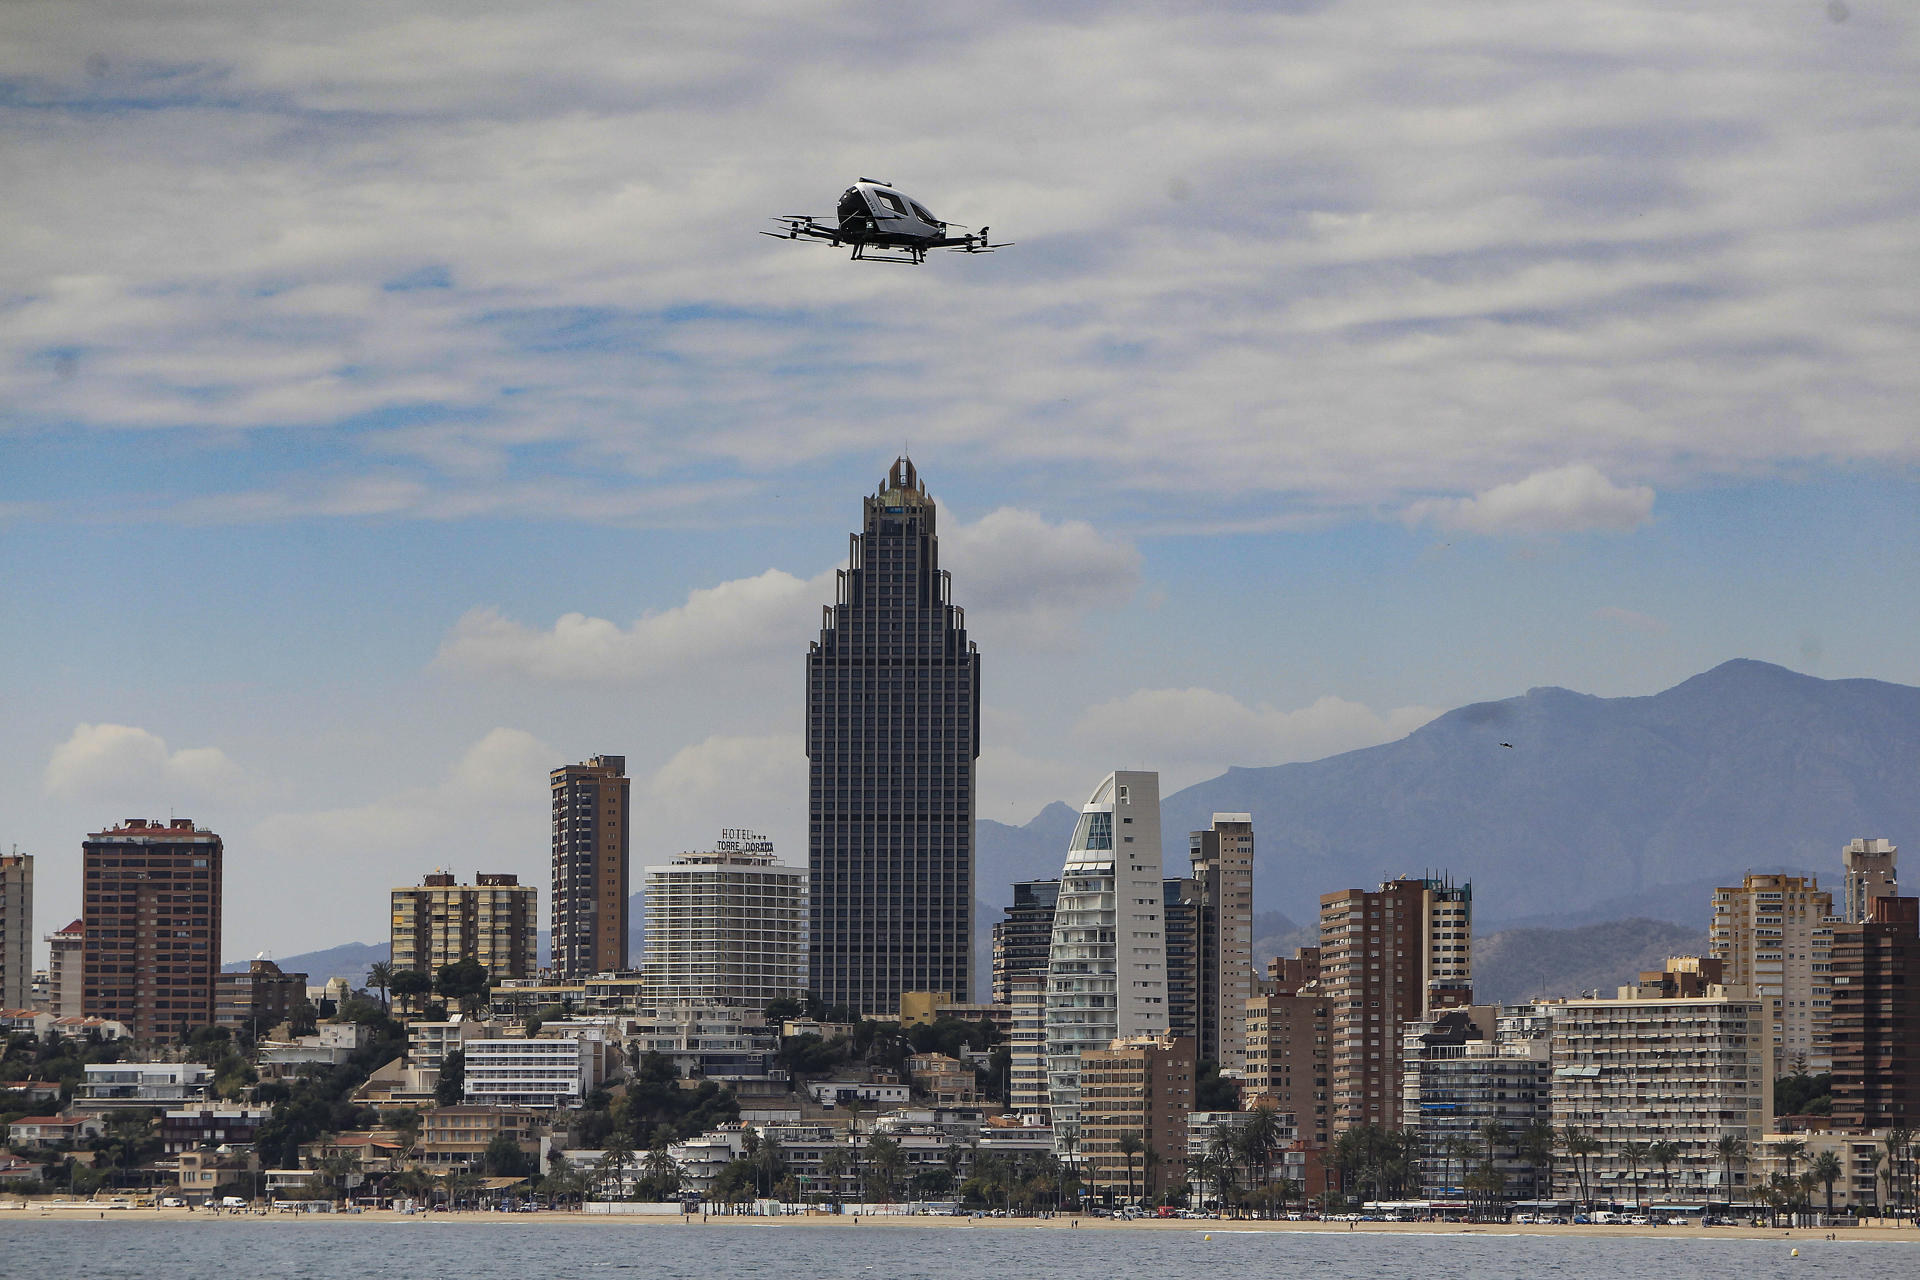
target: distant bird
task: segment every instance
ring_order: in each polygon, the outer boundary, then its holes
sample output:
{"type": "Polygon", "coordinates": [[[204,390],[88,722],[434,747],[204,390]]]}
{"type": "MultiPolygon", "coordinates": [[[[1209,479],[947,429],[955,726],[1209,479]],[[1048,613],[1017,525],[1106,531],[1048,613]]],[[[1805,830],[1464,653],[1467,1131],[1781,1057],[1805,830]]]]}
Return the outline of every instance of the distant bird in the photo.
{"type": "Polygon", "coordinates": [[[1513,749],[1513,744],[1506,742],[1501,742],[1499,745],[1504,748],[1513,749]]]}

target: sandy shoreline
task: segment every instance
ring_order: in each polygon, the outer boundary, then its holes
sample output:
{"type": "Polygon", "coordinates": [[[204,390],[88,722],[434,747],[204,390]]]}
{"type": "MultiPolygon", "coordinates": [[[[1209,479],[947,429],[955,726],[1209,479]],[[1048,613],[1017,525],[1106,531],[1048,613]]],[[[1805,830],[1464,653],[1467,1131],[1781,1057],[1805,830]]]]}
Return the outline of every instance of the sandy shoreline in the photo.
{"type": "Polygon", "coordinates": [[[753,1229],[810,1228],[819,1226],[980,1230],[1082,1230],[1208,1233],[1363,1233],[1562,1237],[1638,1237],[1692,1239],[1770,1239],[1798,1243],[1828,1241],[1920,1245],[1920,1230],[1905,1225],[1844,1228],[1644,1227],[1601,1225],[1550,1225],[1146,1219],[1133,1221],[1069,1216],[1041,1219],[902,1215],[852,1215],[710,1216],[588,1214],[573,1212],[505,1213],[477,1211],[409,1215],[388,1210],[369,1210],[356,1214],[243,1214],[151,1208],[114,1208],[70,1202],[63,1204],[0,1202],[0,1224],[27,1221],[140,1221],[201,1222],[212,1228],[239,1221],[351,1225],[371,1223],[430,1226],[443,1224],[566,1225],[676,1229],[696,1225],[753,1229]]]}

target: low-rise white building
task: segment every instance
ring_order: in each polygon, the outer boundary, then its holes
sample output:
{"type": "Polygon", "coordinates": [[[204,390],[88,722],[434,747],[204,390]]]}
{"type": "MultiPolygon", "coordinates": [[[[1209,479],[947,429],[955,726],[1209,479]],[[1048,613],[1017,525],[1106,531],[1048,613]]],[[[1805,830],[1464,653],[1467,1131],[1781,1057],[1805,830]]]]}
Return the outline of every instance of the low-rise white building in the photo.
{"type": "Polygon", "coordinates": [[[209,1102],[214,1074],[210,1067],[194,1063],[124,1062],[108,1064],[89,1064],[84,1067],[84,1079],[73,1096],[74,1109],[98,1111],[126,1107],[183,1108],[209,1102]]]}
{"type": "Polygon", "coordinates": [[[469,1104],[547,1109],[578,1106],[589,1092],[598,1087],[605,1075],[605,1034],[598,1026],[568,1025],[562,1034],[532,1038],[472,1040],[465,1045],[464,1098],[469,1104]]]}

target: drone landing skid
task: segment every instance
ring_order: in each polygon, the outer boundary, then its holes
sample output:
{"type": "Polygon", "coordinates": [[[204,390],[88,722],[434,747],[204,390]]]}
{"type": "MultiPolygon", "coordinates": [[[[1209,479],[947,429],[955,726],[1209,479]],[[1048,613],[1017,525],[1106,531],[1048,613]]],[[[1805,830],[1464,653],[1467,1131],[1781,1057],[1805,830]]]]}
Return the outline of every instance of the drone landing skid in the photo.
{"type": "Polygon", "coordinates": [[[908,247],[901,248],[896,251],[868,244],[855,243],[850,258],[852,260],[909,265],[922,265],[925,259],[925,250],[908,247]]]}

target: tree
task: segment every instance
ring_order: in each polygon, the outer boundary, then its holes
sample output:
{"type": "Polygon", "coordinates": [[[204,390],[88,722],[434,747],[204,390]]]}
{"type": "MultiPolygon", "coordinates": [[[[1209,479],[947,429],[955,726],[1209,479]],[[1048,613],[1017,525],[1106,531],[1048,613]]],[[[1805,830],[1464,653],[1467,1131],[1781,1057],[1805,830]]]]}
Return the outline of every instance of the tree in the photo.
{"type": "Polygon", "coordinates": [[[535,1171],[535,1159],[526,1153],[515,1139],[506,1133],[498,1133],[490,1141],[482,1157],[483,1165],[488,1175],[494,1177],[529,1178],[535,1171]]]}
{"type": "Polygon", "coordinates": [[[1640,1191],[1639,1170],[1648,1159],[1650,1144],[1645,1140],[1629,1140],[1622,1144],[1622,1153],[1629,1165],[1634,1207],[1640,1205],[1640,1191]]]}
{"type": "Polygon", "coordinates": [[[1270,1104],[1260,1103],[1249,1114],[1249,1118],[1234,1129],[1237,1147],[1251,1179],[1263,1191],[1270,1182],[1272,1161],[1280,1145],[1283,1129],[1277,1110],[1270,1104]]]}
{"type": "Polygon", "coordinates": [[[842,1184],[851,1167],[851,1157],[845,1149],[834,1146],[822,1154],[820,1162],[821,1177],[828,1186],[833,1204],[838,1208],[842,1201],[843,1193],[842,1184]]]}
{"type": "Polygon", "coordinates": [[[1663,1189],[1670,1199],[1672,1192],[1672,1166],[1681,1154],[1681,1147],[1677,1142],[1662,1139],[1649,1144],[1648,1153],[1650,1160],[1662,1170],[1663,1189]]]}
{"type": "Polygon", "coordinates": [[[865,1181],[869,1194],[877,1195],[883,1203],[891,1203],[895,1196],[905,1168],[905,1157],[898,1142],[891,1138],[882,1135],[873,1137],[868,1144],[868,1173],[865,1181]]]}
{"type": "Polygon", "coordinates": [[[1581,1200],[1590,1208],[1592,1204],[1590,1186],[1591,1158],[1601,1150],[1601,1144],[1598,1138],[1577,1126],[1569,1125],[1563,1129],[1562,1144],[1572,1163],[1581,1188],[1581,1200]]]}
{"type": "Polygon", "coordinates": [[[624,1134],[616,1129],[605,1142],[600,1159],[596,1162],[593,1182],[596,1189],[601,1192],[604,1199],[617,1199],[624,1188],[626,1173],[634,1153],[624,1134]]]}
{"type": "Polygon", "coordinates": [[[390,1010],[388,995],[394,974],[391,964],[384,962],[376,962],[370,966],[366,980],[368,987],[380,991],[383,1014],[390,1010]]]}
{"type": "Polygon", "coordinates": [[[1799,1139],[1786,1139],[1772,1144],[1772,1152],[1784,1161],[1786,1179],[1793,1179],[1795,1161],[1805,1156],[1807,1152],[1806,1141],[1799,1139]]]}
{"type": "Polygon", "coordinates": [[[1831,1217],[1834,1213],[1834,1184],[1844,1173],[1844,1166],[1837,1154],[1830,1150],[1823,1150],[1814,1157],[1809,1166],[1809,1171],[1817,1180],[1825,1185],[1826,1205],[1826,1214],[1831,1217]]]}
{"type": "Polygon", "coordinates": [[[439,1069],[435,1095],[437,1104],[444,1106],[458,1105],[464,1096],[464,1050],[454,1049],[444,1055],[439,1069]]]}
{"type": "Polygon", "coordinates": [[[388,988],[393,996],[398,997],[404,1010],[410,1014],[416,1008],[419,998],[428,995],[432,989],[432,977],[423,970],[409,968],[389,969],[388,988]]]}
{"type": "Polygon", "coordinates": [[[1518,1150],[1531,1169],[1531,1198],[1538,1201],[1545,1194],[1550,1194],[1554,1159],[1555,1131],[1550,1123],[1535,1120],[1523,1130],[1518,1143],[1518,1150]],[[1547,1187],[1543,1194],[1543,1180],[1547,1187]]]}
{"type": "Polygon", "coordinates": [[[440,966],[435,977],[435,987],[443,998],[457,1002],[464,1016],[472,1017],[487,1003],[490,990],[490,976],[485,966],[470,958],[440,966]]]}
{"type": "Polygon", "coordinates": [[[1748,1146],[1746,1140],[1736,1135],[1728,1134],[1718,1139],[1715,1145],[1715,1153],[1723,1163],[1725,1174],[1725,1190],[1729,1205],[1733,1201],[1734,1177],[1734,1165],[1738,1163],[1744,1166],[1748,1158],[1748,1146]]]}
{"type": "Polygon", "coordinates": [[[1126,1159],[1127,1175],[1127,1196],[1129,1203],[1134,1202],[1134,1185],[1133,1158],[1144,1150],[1145,1144],[1141,1134],[1128,1132],[1120,1135],[1117,1146],[1126,1159]]]}

